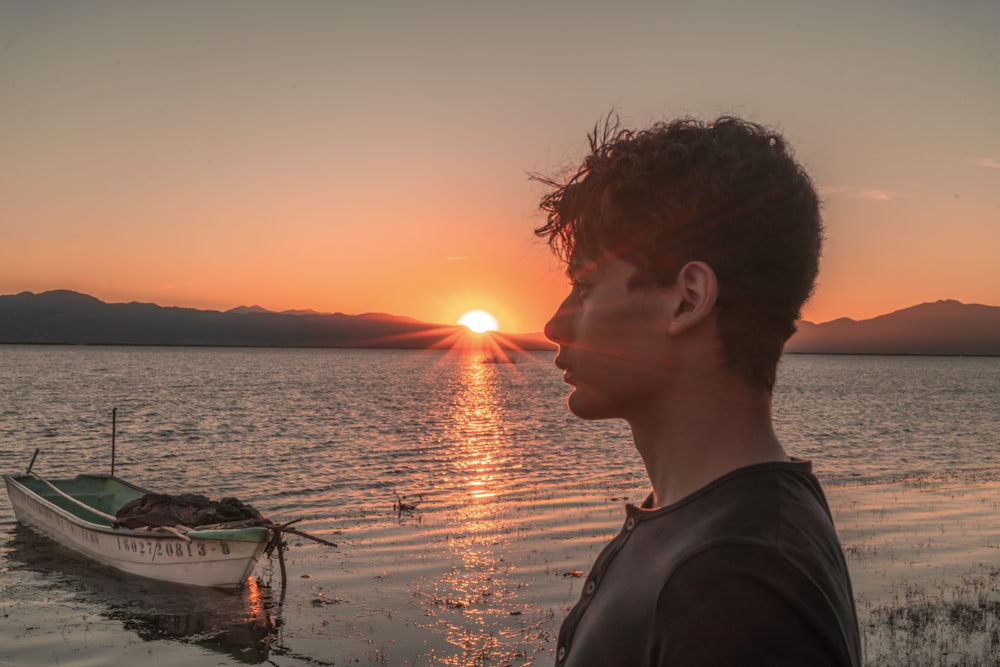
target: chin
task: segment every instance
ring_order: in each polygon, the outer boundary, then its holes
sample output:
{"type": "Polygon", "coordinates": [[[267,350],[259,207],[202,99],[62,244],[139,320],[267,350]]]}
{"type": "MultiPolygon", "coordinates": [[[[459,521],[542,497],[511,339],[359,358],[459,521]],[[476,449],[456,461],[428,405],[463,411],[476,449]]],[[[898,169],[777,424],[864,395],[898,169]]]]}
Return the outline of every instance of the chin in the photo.
{"type": "Polygon", "coordinates": [[[576,416],[582,419],[589,420],[599,420],[616,418],[620,416],[609,402],[593,396],[589,396],[577,387],[570,395],[567,400],[567,405],[570,411],[576,416]]]}

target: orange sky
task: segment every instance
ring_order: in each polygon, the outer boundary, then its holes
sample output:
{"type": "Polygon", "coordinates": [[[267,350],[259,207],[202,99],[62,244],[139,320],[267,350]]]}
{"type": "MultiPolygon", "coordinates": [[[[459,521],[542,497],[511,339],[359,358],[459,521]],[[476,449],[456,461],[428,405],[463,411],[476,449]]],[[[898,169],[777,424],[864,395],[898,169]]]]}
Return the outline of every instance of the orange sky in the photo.
{"type": "Polygon", "coordinates": [[[474,307],[493,312],[505,332],[539,331],[566,288],[561,270],[533,236],[539,192],[527,172],[555,172],[582,157],[587,130],[612,107],[631,125],[689,113],[703,118],[733,112],[783,129],[824,194],[828,239],[819,288],[804,317],[814,321],[867,317],[943,297],[1000,306],[1000,58],[995,39],[1000,7],[984,0],[939,9],[912,4],[844,2],[827,7],[773,0],[746,9],[736,2],[707,2],[682,10],[664,3],[465,3],[461,2],[273,3],[224,1],[211,3],[3,3],[0,13],[0,295],[68,287],[111,301],[140,301],[223,310],[241,305],[351,313],[384,312],[447,324],[474,307]]]}

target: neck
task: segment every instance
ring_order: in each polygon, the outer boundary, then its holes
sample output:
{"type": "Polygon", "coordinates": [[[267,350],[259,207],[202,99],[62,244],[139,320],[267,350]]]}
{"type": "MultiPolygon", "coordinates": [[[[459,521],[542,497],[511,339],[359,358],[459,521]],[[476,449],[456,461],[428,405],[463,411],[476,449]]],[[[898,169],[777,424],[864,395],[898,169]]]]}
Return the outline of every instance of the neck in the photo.
{"type": "Polygon", "coordinates": [[[775,434],[771,417],[771,397],[767,390],[750,388],[739,378],[725,377],[684,385],[684,391],[658,397],[655,404],[628,419],[636,446],[644,461],[647,473],[653,485],[654,505],[660,507],[674,503],[731,471],[757,463],[789,460],[775,434]]]}

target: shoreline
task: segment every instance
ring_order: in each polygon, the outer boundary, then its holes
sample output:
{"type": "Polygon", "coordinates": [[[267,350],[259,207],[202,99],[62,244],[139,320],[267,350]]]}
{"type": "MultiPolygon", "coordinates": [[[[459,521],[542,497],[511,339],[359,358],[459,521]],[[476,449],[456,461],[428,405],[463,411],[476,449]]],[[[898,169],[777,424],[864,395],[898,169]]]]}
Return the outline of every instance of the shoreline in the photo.
{"type": "MultiPolygon", "coordinates": [[[[556,508],[537,505],[474,504],[455,512],[416,512],[385,516],[386,521],[341,521],[340,549],[335,552],[295,542],[285,557],[290,576],[283,600],[278,601],[272,562],[258,567],[259,588],[251,599],[215,598],[215,592],[196,592],[179,607],[172,593],[100,572],[46,547],[38,563],[34,538],[4,521],[6,540],[0,544],[4,576],[0,588],[0,665],[51,661],[84,665],[111,649],[145,653],[170,664],[198,664],[208,649],[221,665],[267,661],[248,648],[219,648],[219,638],[264,636],[271,654],[288,657],[292,664],[334,664],[350,659],[360,664],[420,665],[549,664],[562,618],[579,595],[579,583],[603,545],[621,526],[623,497],[642,492],[638,489],[596,489],[556,508]],[[235,628],[249,611],[265,611],[268,624],[235,628]]],[[[948,473],[951,481],[832,485],[825,488],[852,576],[866,665],[990,664],[1000,660],[1000,482],[970,483],[948,473]]]]}
{"type": "Polygon", "coordinates": [[[852,578],[866,665],[996,664],[1000,659],[1000,481],[970,482],[957,474],[943,474],[941,478],[874,485],[846,485],[826,489],[852,578]]]}

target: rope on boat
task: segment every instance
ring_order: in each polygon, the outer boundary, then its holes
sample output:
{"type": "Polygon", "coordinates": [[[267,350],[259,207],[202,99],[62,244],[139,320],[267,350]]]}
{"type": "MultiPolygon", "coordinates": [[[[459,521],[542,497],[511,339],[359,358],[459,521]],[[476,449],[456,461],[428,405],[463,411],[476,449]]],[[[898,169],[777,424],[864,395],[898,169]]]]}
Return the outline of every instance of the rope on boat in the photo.
{"type": "Polygon", "coordinates": [[[116,518],[74,498],[61,490],[53,484],[36,473],[30,473],[30,475],[49,487],[62,497],[83,508],[97,516],[109,521],[113,522],[116,518]]]}
{"type": "Polygon", "coordinates": [[[167,532],[187,542],[191,542],[192,538],[187,535],[185,531],[191,531],[195,530],[184,526],[179,525],[175,526],[146,526],[142,528],[134,529],[135,530],[144,530],[150,532],[167,532]]]}

